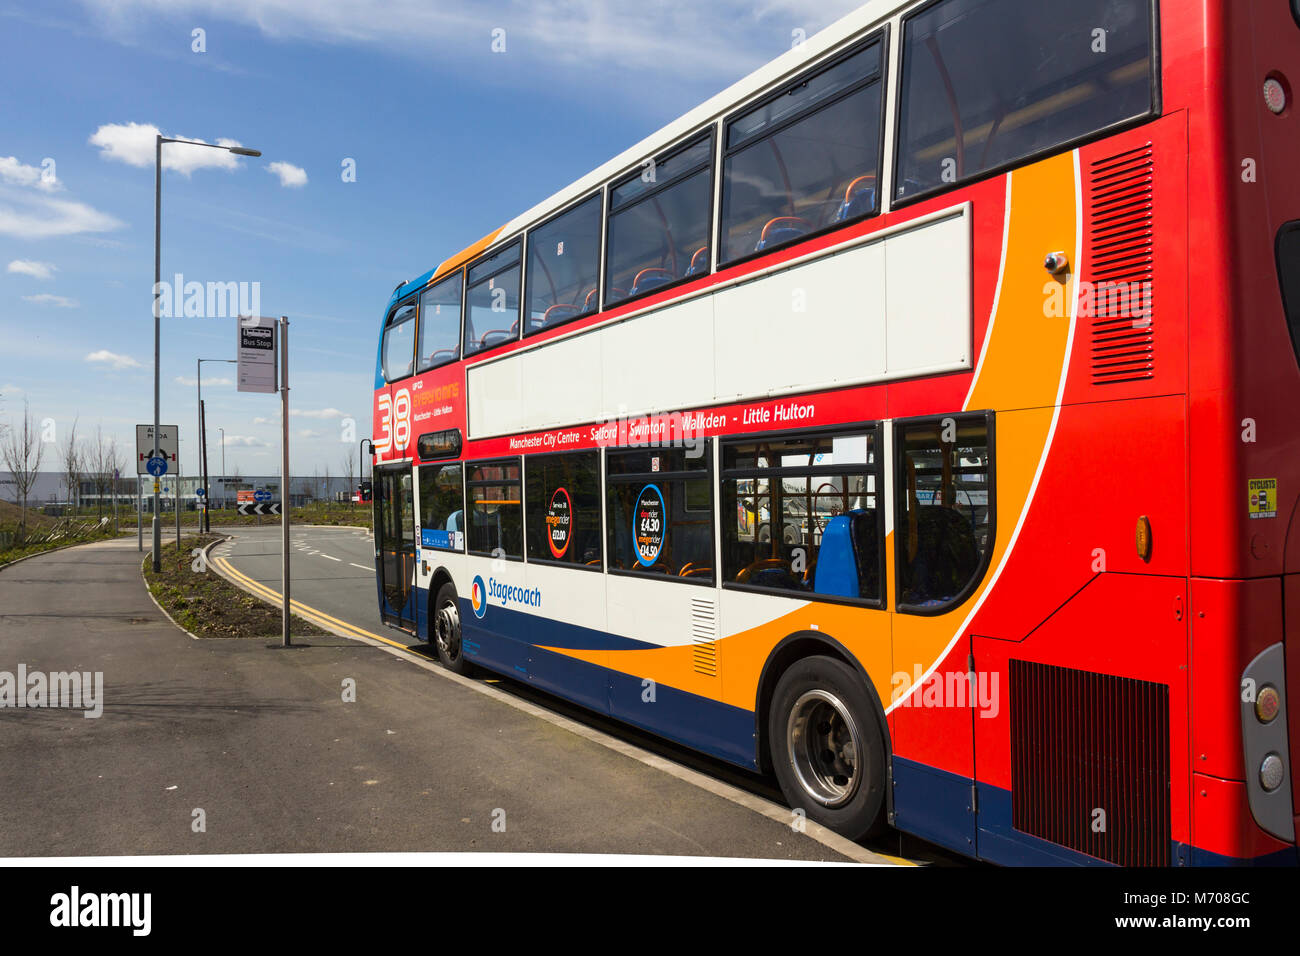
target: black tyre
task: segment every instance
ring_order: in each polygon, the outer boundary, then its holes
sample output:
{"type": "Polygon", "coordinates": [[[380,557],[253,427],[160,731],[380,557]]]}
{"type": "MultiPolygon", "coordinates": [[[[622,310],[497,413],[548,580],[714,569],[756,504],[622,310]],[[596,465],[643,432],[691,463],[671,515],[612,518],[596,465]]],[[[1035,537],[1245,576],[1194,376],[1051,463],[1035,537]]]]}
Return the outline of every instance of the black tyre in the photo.
{"type": "Polygon", "coordinates": [[[801,809],[809,818],[849,838],[858,839],[876,832],[883,827],[887,773],[884,729],[859,673],[837,659],[815,655],[796,662],[781,676],[772,699],[768,721],[769,750],[779,784],[792,809],[801,809]]]}
{"type": "Polygon", "coordinates": [[[433,604],[431,626],[432,640],[439,659],[443,666],[456,673],[464,675],[469,673],[473,667],[464,658],[462,652],[460,619],[456,588],[448,581],[439,588],[433,604]]]}

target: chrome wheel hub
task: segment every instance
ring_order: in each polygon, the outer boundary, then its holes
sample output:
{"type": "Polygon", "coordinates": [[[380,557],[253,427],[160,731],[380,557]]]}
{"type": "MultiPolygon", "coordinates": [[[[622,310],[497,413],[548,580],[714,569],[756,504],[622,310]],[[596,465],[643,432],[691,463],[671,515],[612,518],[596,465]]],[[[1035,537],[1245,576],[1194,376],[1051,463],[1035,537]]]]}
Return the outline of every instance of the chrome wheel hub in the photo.
{"type": "Polygon", "coordinates": [[[449,603],[441,607],[436,615],[435,630],[436,641],[440,650],[449,658],[453,659],[459,654],[459,620],[458,611],[454,604],[449,603]]]}
{"type": "Polygon", "coordinates": [[[829,808],[842,806],[853,798],[860,784],[859,748],[859,731],[848,709],[839,698],[826,690],[817,689],[804,692],[793,705],[787,724],[787,749],[793,769],[805,793],[822,806],[829,808]]]}

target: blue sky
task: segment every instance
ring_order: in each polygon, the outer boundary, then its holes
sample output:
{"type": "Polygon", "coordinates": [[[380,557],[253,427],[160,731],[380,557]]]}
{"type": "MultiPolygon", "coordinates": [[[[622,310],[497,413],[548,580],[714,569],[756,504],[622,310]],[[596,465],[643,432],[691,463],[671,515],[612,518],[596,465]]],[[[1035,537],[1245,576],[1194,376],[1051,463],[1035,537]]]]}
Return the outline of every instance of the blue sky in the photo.
{"type": "MultiPolygon", "coordinates": [[[[355,418],[357,438],[368,436],[374,356],[381,311],[394,285],[426,270],[789,48],[796,29],[811,35],[857,5],[851,0],[772,0],[644,3],[543,0],[473,3],[432,0],[90,0],[34,4],[0,0],[0,83],[6,91],[0,141],[0,421],[17,419],[28,399],[33,417],[87,433],[99,428],[133,456],[135,422],[152,421],[153,134],[236,143],[262,150],[263,159],[233,159],[225,151],[163,147],[176,167],[163,175],[162,274],[200,282],[258,282],[262,314],[291,317],[291,469],[296,474],[343,472],[343,422],[355,418]],[[342,181],[343,160],[355,160],[356,182],[342,181]]],[[[226,430],[226,469],[247,474],[276,472],[279,460],[278,398],[235,391],[233,365],[203,365],[211,469],[219,462],[218,425],[226,430]]],[[[234,357],[234,318],[164,318],[162,325],[162,419],[181,426],[183,471],[195,472],[195,359],[234,357]]],[[[42,468],[58,469],[51,449],[42,468]]]]}

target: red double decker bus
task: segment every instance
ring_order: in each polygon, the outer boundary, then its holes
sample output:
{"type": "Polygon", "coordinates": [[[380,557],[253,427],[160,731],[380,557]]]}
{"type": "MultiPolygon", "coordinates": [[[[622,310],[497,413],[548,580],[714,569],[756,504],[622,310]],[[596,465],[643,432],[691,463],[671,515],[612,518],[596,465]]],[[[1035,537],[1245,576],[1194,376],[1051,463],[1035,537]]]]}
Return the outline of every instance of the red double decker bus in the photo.
{"type": "Polygon", "coordinates": [[[773,771],[793,809],[855,838],[887,824],[979,858],[1006,863],[1295,864],[1299,724],[1300,596],[1300,184],[1291,167],[1300,145],[1293,79],[1300,74],[1300,4],[1282,0],[925,0],[875,0],[395,292],[385,312],[376,368],[374,487],[379,600],[386,622],[433,642],[447,667],[491,669],[752,770],[773,771]]]}

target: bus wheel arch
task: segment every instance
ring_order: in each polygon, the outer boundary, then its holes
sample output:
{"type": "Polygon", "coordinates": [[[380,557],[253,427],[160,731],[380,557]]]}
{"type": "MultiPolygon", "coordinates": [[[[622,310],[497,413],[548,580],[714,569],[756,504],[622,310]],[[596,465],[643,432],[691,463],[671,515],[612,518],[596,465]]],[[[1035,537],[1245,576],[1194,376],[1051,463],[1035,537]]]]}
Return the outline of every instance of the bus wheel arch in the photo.
{"type": "Polygon", "coordinates": [[[464,659],[461,647],[461,632],[458,593],[450,574],[443,567],[439,567],[432,576],[429,589],[430,597],[428,639],[443,666],[457,674],[467,674],[471,667],[464,659]]]}
{"type": "Polygon", "coordinates": [[[892,782],[892,744],[883,706],[868,674],[842,645],[824,632],[797,632],[784,639],[770,653],[760,677],[755,716],[757,753],[761,770],[775,775],[792,807],[803,809],[809,818],[856,838],[876,832],[881,821],[893,819],[892,782]],[[782,729],[787,727],[786,720],[799,720],[811,713],[827,714],[840,731],[847,733],[846,725],[855,725],[855,747],[864,777],[857,782],[865,790],[842,808],[799,799],[798,795],[818,788],[800,788],[797,784],[817,775],[808,765],[807,753],[796,759],[788,749],[788,735],[774,724],[774,710],[783,709],[782,729]]]}

